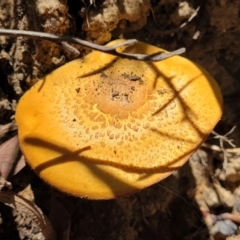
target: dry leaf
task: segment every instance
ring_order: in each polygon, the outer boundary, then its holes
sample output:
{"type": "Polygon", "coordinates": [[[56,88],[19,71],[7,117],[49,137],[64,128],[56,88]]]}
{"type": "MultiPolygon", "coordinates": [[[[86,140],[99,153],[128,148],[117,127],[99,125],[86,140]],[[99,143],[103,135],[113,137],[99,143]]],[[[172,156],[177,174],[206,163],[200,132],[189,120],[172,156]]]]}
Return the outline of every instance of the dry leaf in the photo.
{"type": "Polygon", "coordinates": [[[3,178],[7,179],[11,176],[15,174],[21,170],[26,164],[25,163],[24,157],[21,155],[19,147],[18,138],[16,134],[15,136],[5,142],[0,145],[0,174],[1,174],[3,178]]]}
{"type": "Polygon", "coordinates": [[[54,230],[53,229],[49,221],[39,208],[32,202],[17,195],[11,192],[7,191],[0,191],[0,201],[12,208],[18,211],[18,212],[26,214],[32,221],[31,222],[32,225],[36,226],[36,228],[39,228],[42,234],[46,240],[52,240],[56,239],[54,230]]]}

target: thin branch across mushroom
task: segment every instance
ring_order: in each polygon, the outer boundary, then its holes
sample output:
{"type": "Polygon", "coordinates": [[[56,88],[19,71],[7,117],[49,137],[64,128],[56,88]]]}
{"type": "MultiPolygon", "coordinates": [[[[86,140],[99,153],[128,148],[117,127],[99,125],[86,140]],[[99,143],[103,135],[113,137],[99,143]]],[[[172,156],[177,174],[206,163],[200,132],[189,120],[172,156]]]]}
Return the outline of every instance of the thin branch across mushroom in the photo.
{"type": "Polygon", "coordinates": [[[134,44],[138,42],[136,39],[132,39],[126,40],[111,46],[104,46],[89,42],[81,39],[68,36],[58,36],[53,34],[41,32],[23,30],[7,29],[0,29],[0,35],[12,36],[16,37],[20,36],[38,39],[43,39],[56,42],[61,44],[66,50],[73,52],[77,56],[80,54],[78,50],[72,46],[68,44],[68,42],[84,46],[84,47],[103,52],[111,54],[115,56],[138,60],[147,61],[160,61],[171,57],[177,55],[179,55],[185,52],[185,48],[181,48],[171,52],[164,52],[160,51],[152,54],[147,54],[119,52],[116,49],[122,46],[129,46],[134,44]]]}

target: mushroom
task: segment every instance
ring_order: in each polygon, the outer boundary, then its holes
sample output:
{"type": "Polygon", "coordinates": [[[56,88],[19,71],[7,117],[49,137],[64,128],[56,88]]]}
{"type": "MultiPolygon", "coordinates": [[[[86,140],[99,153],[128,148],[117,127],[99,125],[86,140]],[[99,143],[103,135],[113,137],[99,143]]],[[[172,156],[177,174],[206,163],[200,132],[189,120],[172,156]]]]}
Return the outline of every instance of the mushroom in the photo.
{"type": "MultiPolygon", "coordinates": [[[[165,178],[182,166],[197,149],[210,133],[220,118],[222,111],[222,97],[218,86],[214,79],[201,67],[187,59],[179,56],[175,56],[159,62],[146,62],[120,58],[104,53],[93,51],[82,59],[78,59],[64,65],[40,80],[28,91],[21,98],[16,111],[16,119],[18,124],[20,147],[28,162],[35,172],[50,185],[67,194],[92,199],[109,199],[127,195],[151,185],[165,178]]],[[[141,53],[152,54],[164,50],[146,43],[140,42],[133,46],[120,48],[117,50],[132,53],[141,53]]],[[[112,45],[124,40],[116,40],[107,45],[112,45]]]]}

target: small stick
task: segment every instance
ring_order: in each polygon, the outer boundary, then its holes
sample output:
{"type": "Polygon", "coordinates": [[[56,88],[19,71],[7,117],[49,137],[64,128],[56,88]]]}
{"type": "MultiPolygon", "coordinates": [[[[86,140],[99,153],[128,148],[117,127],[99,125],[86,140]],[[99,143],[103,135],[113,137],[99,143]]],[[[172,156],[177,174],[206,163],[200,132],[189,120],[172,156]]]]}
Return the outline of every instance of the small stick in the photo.
{"type": "Polygon", "coordinates": [[[240,148],[228,148],[223,150],[222,148],[216,145],[209,144],[207,143],[203,143],[202,146],[203,147],[207,148],[214,151],[221,152],[226,151],[224,152],[231,153],[240,153],[240,148]]]}
{"type": "MultiPolygon", "coordinates": [[[[158,61],[166,59],[175,55],[178,55],[183,53],[187,50],[185,48],[181,48],[172,52],[167,53],[163,52],[158,52],[153,54],[147,55],[149,54],[139,54],[119,52],[115,49],[121,46],[133,45],[134,44],[138,42],[136,39],[130,39],[118,44],[116,44],[112,46],[104,46],[96,44],[77,38],[66,36],[58,36],[53,34],[40,32],[23,30],[5,29],[0,29],[0,35],[19,37],[19,36],[33,38],[37,39],[41,39],[63,43],[64,41],[64,45],[71,49],[74,47],[70,45],[67,43],[71,43],[78,44],[91,49],[107,53],[120,57],[131,59],[146,61],[158,61]]],[[[75,52],[78,51],[77,49],[75,52]]]]}
{"type": "Polygon", "coordinates": [[[72,53],[77,57],[81,54],[80,53],[77,49],[66,42],[61,42],[61,46],[67,50],[72,53]]]}

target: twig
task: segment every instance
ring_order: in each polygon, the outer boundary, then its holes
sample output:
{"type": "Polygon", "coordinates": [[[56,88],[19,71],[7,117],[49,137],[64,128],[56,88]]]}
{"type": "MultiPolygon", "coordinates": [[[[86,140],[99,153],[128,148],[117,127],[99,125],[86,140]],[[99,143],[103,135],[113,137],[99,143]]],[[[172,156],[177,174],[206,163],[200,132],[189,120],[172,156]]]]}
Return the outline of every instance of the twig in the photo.
{"type": "Polygon", "coordinates": [[[228,148],[223,150],[222,148],[216,145],[209,144],[207,143],[203,143],[202,146],[203,147],[207,148],[211,150],[219,152],[223,152],[225,151],[227,153],[240,153],[240,148],[228,148]]]}
{"type": "Polygon", "coordinates": [[[191,20],[192,22],[192,19],[196,17],[200,9],[200,7],[199,5],[196,9],[191,15],[187,21],[180,25],[180,28],[182,28],[186,26],[191,20]]]}
{"type": "Polygon", "coordinates": [[[61,42],[61,46],[72,53],[77,57],[81,54],[80,53],[78,50],[79,49],[77,49],[66,42],[61,42]]]}
{"type": "Polygon", "coordinates": [[[216,131],[211,132],[216,136],[213,138],[218,139],[219,139],[220,146],[223,152],[223,159],[224,157],[223,167],[227,165],[228,160],[228,156],[226,151],[225,150],[224,146],[224,142],[227,142],[230,146],[235,147],[236,147],[235,144],[231,143],[233,142],[233,139],[228,139],[228,136],[235,130],[236,126],[233,126],[231,130],[225,134],[223,135],[221,135],[215,132],[216,131]]]}
{"type": "Polygon", "coordinates": [[[103,46],[96,44],[83,40],[77,38],[66,36],[59,36],[52,34],[40,32],[23,30],[5,29],[0,29],[0,35],[19,37],[19,36],[33,38],[38,39],[42,39],[56,42],[62,44],[64,41],[64,45],[68,44],[68,48],[72,48],[74,47],[70,45],[65,42],[71,43],[78,44],[91,49],[111,54],[120,57],[132,59],[152,62],[153,61],[158,61],[166,59],[170,57],[184,53],[186,49],[185,48],[181,48],[172,52],[167,53],[163,52],[158,52],[153,54],[147,55],[149,54],[139,54],[119,52],[116,49],[121,46],[133,45],[134,44],[138,42],[136,39],[130,39],[118,44],[116,44],[112,46],[103,46]]]}
{"type": "Polygon", "coordinates": [[[203,143],[202,146],[206,148],[210,149],[214,151],[221,152],[223,153],[223,167],[227,164],[229,156],[229,153],[237,154],[240,153],[240,148],[236,148],[236,145],[232,142],[235,140],[231,139],[228,139],[228,136],[232,133],[233,133],[236,128],[236,126],[233,126],[231,130],[225,134],[223,135],[221,135],[214,131],[212,131],[213,135],[216,135],[212,138],[219,139],[219,144],[220,146],[210,144],[206,143],[203,143]],[[227,143],[234,148],[230,149],[232,148],[227,148],[229,149],[224,148],[224,142],[228,142],[227,143]]]}
{"type": "Polygon", "coordinates": [[[223,148],[224,148],[223,143],[226,142],[233,147],[236,147],[235,144],[231,143],[235,140],[231,139],[228,139],[228,136],[232,133],[233,133],[236,128],[236,126],[233,126],[231,130],[225,134],[223,135],[221,135],[217,133],[214,131],[211,132],[216,136],[213,138],[218,139],[219,139],[220,143],[220,147],[223,148]]]}
{"type": "Polygon", "coordinates": [[[85,1],[83,0],[82,1],[85,6],[86,10],[85,11],[85,15],[87,16],[85,16],[88,28],[90,27],[90,24],[88,18],[88,13],[91,6],[91,5],[95,4],[94,5],[96,8],[95,3],[95,1],[91,0],[90,1],[88,7],[85,1]]]}

